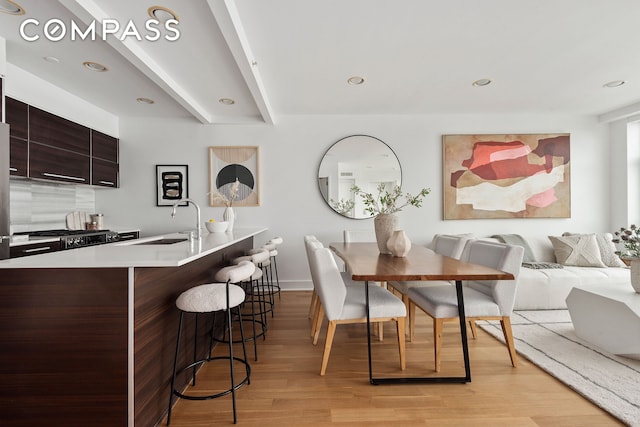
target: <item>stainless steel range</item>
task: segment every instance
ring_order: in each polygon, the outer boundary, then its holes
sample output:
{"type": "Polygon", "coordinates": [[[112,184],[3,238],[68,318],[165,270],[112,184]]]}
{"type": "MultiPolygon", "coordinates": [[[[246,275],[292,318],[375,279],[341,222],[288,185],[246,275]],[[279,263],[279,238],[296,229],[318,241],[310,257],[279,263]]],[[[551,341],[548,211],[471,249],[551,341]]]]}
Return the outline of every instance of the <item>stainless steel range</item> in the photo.
{"type": "Polygon", "coordinates": [[[59,237],[62,250],[103,244],[115,242],[119,240],[118,233],[110,230],[74,230],[58,229],[56,230],[47,230],[33,231],[14,233],[15,234],[28,235],[31,237],[59,237]]]}

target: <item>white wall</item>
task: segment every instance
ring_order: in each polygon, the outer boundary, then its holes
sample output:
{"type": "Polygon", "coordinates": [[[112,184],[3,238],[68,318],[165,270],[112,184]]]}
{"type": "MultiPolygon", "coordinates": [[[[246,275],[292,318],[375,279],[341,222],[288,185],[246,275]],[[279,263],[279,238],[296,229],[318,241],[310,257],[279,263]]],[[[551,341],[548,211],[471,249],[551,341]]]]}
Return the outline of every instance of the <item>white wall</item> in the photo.
{"type": "Polygon", "coordinates": [[[69,93],[12,64],[6,63],[7,77],[5,87],[6,95],[64,118],[115,137],[119,136],[119,130],[118,117],[103,110],[83,99],[69,93]]]}
{"type": "Polygon", "coordinates": [[[169,207],[156,207],[155,164],[189,164],[189,195],[203,207],[203,220],[222,217],[222,208],[208,207],[208,147],[222,145],[256,145],[260,147],[261,207],[236,207],[236,225],[259,225],[269,227],[269,231],[257,244],[274,235],[281,235],[286,242],[280,248],[280,277],[289,285],[308,284],[309,275],[303,244],[304,234],[315,234],[325,243],[342,240],[342,229],[373,229],[373,220],[349,220],[337,214],[325,205],[319,193],[316,178],[321,155],[336,141],[351,134],[368,134],[383,140],[395,151],[402,165],[404,190],[414,192],[425,186],[433,189],[422,208],[407,208],[399,214],[401,224],[415,244],[426,244],[435,233],[473,232],[480,235],[496,233],[542,233],[556,235],[566,231],[580,232],[611,231],[610,211],[609,126],[593,118],[551,114],[547,115],[512,115],[490,116],[468,115],[396,116],[298,116],[278,117],[276,125],[240,125],[208,126],[189,121],[145,120],[120,118],[121,166],[121,189],[96,192],[96,209],[104,213],[106,225],[139,226],[146,235],[193,228],[195,213],[191,207],[179,209],[176,219],[172,221],[169,207]],[[572,219],[527,219],[442,221],[442,168],[441,135],[457,133],[546,133],[571,132],[572,219]]]}

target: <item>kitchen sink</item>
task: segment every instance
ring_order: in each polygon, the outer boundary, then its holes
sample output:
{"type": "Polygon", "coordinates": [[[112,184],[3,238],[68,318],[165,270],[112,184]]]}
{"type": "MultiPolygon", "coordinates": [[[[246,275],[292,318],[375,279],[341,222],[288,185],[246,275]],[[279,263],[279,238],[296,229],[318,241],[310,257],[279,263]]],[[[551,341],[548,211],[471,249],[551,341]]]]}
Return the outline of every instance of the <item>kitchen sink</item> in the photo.
{"type": "Polygon", "coordinates": [[[138,243],[132,243],[132,245],[168,245],[186,241],[188,239],[186,238],[162,238],[160,239],[140,242],[138,243]]]}

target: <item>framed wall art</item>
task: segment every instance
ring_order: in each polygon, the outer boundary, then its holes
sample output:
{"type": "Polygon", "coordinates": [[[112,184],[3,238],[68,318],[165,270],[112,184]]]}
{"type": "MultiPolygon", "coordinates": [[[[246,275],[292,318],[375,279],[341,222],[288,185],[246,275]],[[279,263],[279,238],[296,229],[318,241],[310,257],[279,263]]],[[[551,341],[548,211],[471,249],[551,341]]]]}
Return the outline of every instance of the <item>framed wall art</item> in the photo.
{"type": "MultiPolygon", "coordinates": [[[[171,206],[181,199],[188,198],[188,165],[156,165],[157,206],[171,206]]],[[[186,206],[189,204],[185,202],[180,204],[180,206],[186,206]]]]}
{"type": "Polygon", "coordinates": [[[209,148],[210,206],[227,206],[227,201],[233,206],[260,206],[259,157],[259,146],[217,146],[209,148]]]}
{"type": "Polygon", "coordinates": [[[570,134],[566,133],[551,134],[513,134],[443,135],[443,171],[444,219],[511,218],[571,218],[570,169],[570,134]]]}

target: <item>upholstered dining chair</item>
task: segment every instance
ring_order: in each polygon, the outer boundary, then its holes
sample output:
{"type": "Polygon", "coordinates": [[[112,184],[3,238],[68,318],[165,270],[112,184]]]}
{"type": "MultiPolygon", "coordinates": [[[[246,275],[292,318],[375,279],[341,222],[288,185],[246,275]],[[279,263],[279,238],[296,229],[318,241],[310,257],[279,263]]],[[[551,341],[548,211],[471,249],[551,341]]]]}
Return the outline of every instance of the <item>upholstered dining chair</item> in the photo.
{"type": "MultiPolygon", "coordinates": [[[[433,239],[431,245],[431,249],[436,253],[457,259],[461,258],[466,243],[471,240],[471,237],[463,235],[452,235],[436,234],[433,239]]],[[[408,314],[408,329],[410,342],[413,338],[414,324],[413,312],[409,309],[409,304],[408,289],[415,287],[423,287],[440,286],[446,284],[450,284],[450,282],[440,281],[390,281],[387,285],[400,295],[407,308],[408,314]]],[[[471,328],[473,329],[475,338],[475,328],[471,328]]]]}
{"type": "MultiPolygon", "coordinates": [[[[317,274],[317,291],[320,301],[320,307],[318,325],[322,322],[324,315],[328,320],[328,326],[321,367],[320,375],[325,375],[326,370],[336,328],[338,324],[366,323],[365,282],[358,286],[346,286],[341,273],[330,249],[322,247],[318,247],[310,252],[310,261],[317,274]]],[[[405,328],[406,308],[402,301],[386,289],[376,286],[369,286],[369,303],[370,322],[394,321],[396,326],[401,369],[405,370],[405,328]]],[[[314,333],[313,343],[317,345],[320,329],[318,326],[314,333]]]]}
{"type": "MultiPolygon", "coordinates": [[[[316,329],[321,327],[321,322],[318,324],[319,313],[321,309],[321,303],[317,291],[318,274],[314,264],[312,263],[311,256],[312,251],[319,248],[323,248],[325,246],[313,235],[308,235],[304,237],[306,253],[312,279],[313,288],[311,301],[310,303],[309,316],[312,320],[311,333],[311,337],[313,337],[316,329]]],[[[345,286],[355,285],[354,283],[346,272],[341,272],[345,286]]],[[[359,284],[355,284],[357,286],[363,286],[361,283],[359,284]]]]}
{"type": "MultiPolygon", "coordinates": [[[[510,319],[514,304],[517,287],[517,279],[520,271],[524,250],[521,246],[477,240],[472,240],[466,244],[461,260],[490,267],[513,274],[515,280],[463,281],[463,289],[465,316],[468,321],[487,320],[499,320],[501,324],[512,365],[517,367],[517,360],[510,319]]],[[[418,307],[433,319],[433,330],[435,365],[435,371],[440,372],[443,325],[445,321],[458,319],[458,311],[456,287],[449,284],[429,287],[413,287],[408,290],[411,311],[418,307]]]]}

